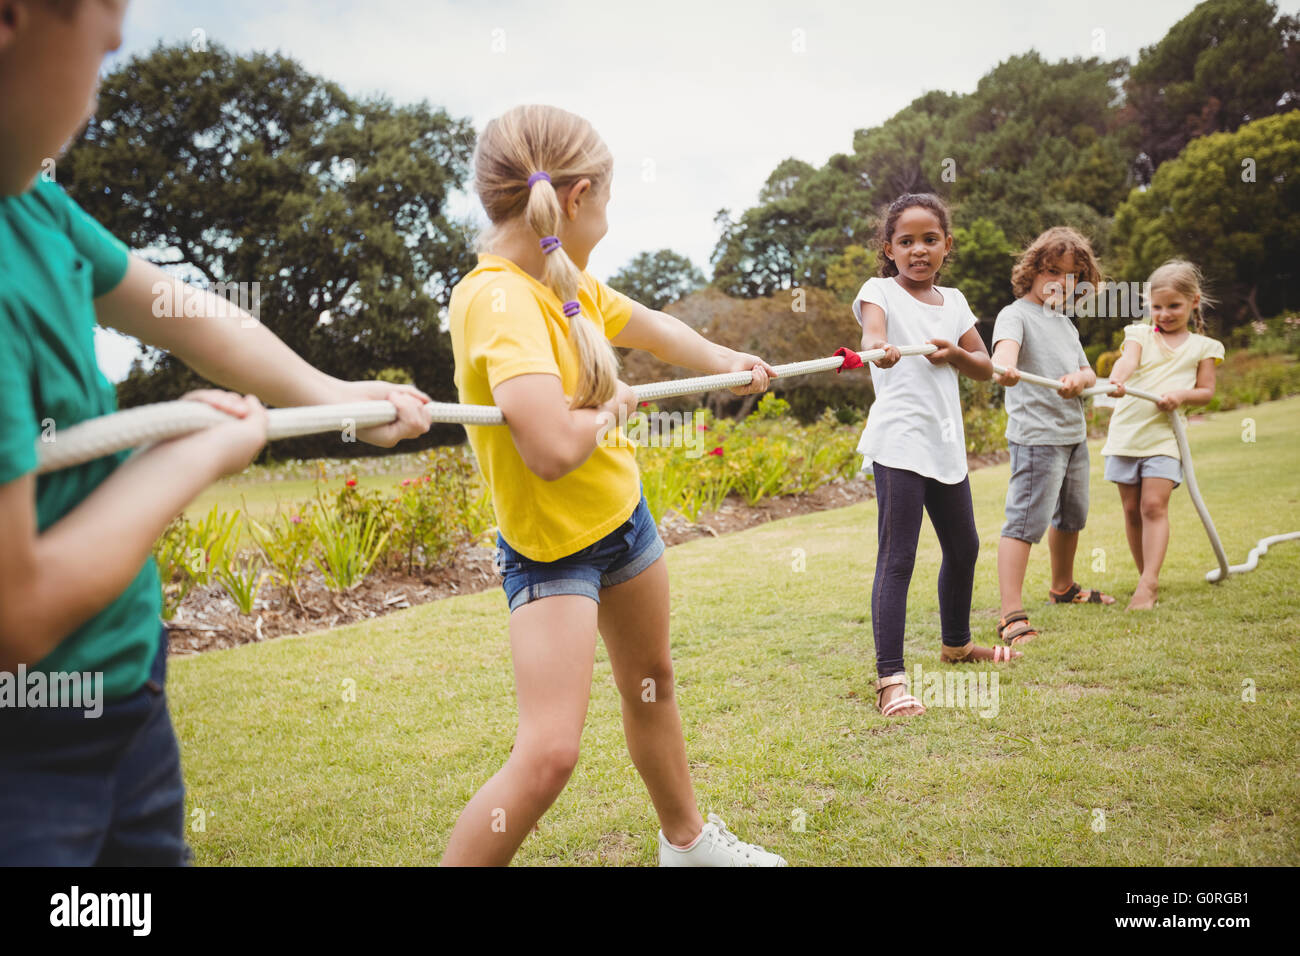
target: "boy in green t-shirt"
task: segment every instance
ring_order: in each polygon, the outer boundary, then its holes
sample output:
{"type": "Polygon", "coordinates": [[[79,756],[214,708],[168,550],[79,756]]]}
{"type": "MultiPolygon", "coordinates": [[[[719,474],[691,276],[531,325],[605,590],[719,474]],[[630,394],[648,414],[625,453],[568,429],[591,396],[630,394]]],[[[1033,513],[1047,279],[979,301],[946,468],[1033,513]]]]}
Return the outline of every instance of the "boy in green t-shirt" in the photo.
{"type": "Polygon", "coordinates": [[[150,549],[165,527],[208,483],[244,468],[266,441],[266,413],[256,395],[276,406],[388,399],[400,409],[397,422],[357,432],[367,442],[387,447],[428,430],[427,396],[413,387],[333,379],[304,362],[265,327],[216,296],[183,287],[159,268],[133,256],[41,172],[84,123],[103,56],[118,46],[126,0],[0,0],[0,413],[0,830],[0,864],[176,864],[185,862],[183,790],[177,745],[163,694],[167,635],[160,619],[160,582],[150,549]],[[96,321],[177,355],[205,377],[247,394],[204,389],[186,395],[234,415],[230,423],[156,445],[132,457],[125,452],[36,477],[36,445],[77,422],[116,411],[115,391],[98,370],[92,341],[96,321]],[[167,285],[173,303],[204,296],[201,316],[155,317],[157,283],[167,285]]]}

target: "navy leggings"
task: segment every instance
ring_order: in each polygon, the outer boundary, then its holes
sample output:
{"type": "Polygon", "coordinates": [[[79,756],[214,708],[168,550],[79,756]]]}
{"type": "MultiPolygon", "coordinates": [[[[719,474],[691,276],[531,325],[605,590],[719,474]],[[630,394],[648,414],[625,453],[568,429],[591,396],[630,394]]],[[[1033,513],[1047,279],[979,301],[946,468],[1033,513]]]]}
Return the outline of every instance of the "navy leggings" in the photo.
{"type": "Polygon", "coordinates": [[[911,471],[887,467],[877,462],[873,464],[878,507],[878,552],[872,595],[872,620],[879,678],[904,673],[903,652],[908,590],[913,572],[923,509],[929,514],[943,552],[938,582],[942,643],[958,648],[971,642],[970,613],[974,575],[979,546],[968,477],[957,484],[946,484],[911,471]]]}

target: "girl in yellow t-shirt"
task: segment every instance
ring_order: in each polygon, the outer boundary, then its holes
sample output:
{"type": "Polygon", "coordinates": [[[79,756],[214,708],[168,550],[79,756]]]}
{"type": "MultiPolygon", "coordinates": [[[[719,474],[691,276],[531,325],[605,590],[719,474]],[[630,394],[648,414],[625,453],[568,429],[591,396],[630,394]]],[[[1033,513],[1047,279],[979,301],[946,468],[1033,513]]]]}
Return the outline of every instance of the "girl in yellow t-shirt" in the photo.
{"type": "Polygon", "coordinates": [[[1185,405],[1205,405],[1214,396],[1216,367],[1225,357],[1222,343],[1205,336],[1201,309],[1212,304],[1202,290],[1203,282],[1199,270],[1191,263],[1173,259],[1157,268],[1148,281],[1153,324],[1138,323],[1126,327],[1123,353],[1110,374],[1111,395],[1119,397],[1102,452],[1105,457],[1105,478],[1118,484],[1124,510],[1128,542],[1141,577],[1127,609],[1132,610],[1152,609],[1157,601],[1159,571],[1165,556],[1169,539],[1168,504],[1173,489],[1183,480],[1178,442],[1165,414],[1185,405]],[[1163,396],[1158,404],[1126,395],[1126,385],[1163,396]],[[1199,333],[1189,332],[1188,323],[1194,316],[1199,333]]]}
{"type": "Polygon", "coordinates": [[[780,857],[737,839],[717,816],[702,819],[695,802],[675,694],[669,639],[669,592],[663,545],[642,493],[633,447],[617,433],[637,404],[631,388],[620,380],[613,345],[647,349],[667,363],[711,373],[753,371],[752,384],[732,390],[739,394],[765,391],[773,369],[760,359],[710,342],[675,318],[639,305],[586,273],[589,254],[604,235],[614,161],[604,143],[585,120],[552,106],[520,106],[487,123],[474,156],[475,186],[492,226],[480,242],[479,266],[454,287],[448,314],[460,402],[499,406],[507,425],[466,428],[482,473],[491,490],[499,529],[497,564],[506,594],[519,716],[518,732],[508,761],[470,800],[451,833],[443,864],[505,864],[566,785],[577,759],[593,674],[596,635],[603,637],[620,698],[629,753],[647,786],[661,825],[658,840],[661,866],[785,865],[780,857]]]}

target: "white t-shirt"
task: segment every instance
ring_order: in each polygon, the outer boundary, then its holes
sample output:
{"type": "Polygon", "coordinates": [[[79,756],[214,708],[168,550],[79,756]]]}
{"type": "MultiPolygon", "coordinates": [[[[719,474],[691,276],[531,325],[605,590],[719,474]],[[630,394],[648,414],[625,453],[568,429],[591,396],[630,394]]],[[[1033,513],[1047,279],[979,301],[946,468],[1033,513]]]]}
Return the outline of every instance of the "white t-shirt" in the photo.
{"type": "MultiPolygon", "coordinates": [[[[864,455],[863,469],[870,472],[873,462],[917,473],[947,484],[957,484],[967,476],[966,450],[957,371],[950,365],[933,365],[921,356],[905,356],[890,370],[869,365],[876,397],[857,450],[864,455]]],[[[943,299],[943,305],[928,305],[916,299],[893,278],[873,277],[864,284],[852,305],[856,319],[862,324],[861,304],[866,301],[882,308],[886,318],[886,340],[895,346],[924,345],[932,337],[955,343],[978,322],[963,295],[955,288],[934,286],[943,299]]]]}

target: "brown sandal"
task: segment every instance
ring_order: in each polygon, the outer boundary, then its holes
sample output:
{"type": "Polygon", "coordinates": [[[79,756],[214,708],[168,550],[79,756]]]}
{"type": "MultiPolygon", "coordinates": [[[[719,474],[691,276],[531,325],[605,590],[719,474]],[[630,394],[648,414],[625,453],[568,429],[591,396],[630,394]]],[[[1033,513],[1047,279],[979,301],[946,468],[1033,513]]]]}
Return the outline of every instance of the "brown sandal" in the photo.
{"type": "MultiPolygon", "coordinates": [[[[1073,582],[1065,592],[1057,592],[1049,589],[1049,600],[1055,604],[1077,604],[1081,603],[1100,604],[1108,603],[1103,599],[1111,596],[1094,589],[1082,589],[1077,582],[1073,582]]],[[[1113,596],[1110,603],[1114,603],[1113,596]]]]}
{"type": "Polygon", "coordinates": [[[896,716],[898,711],[910,706],[916,706],[921,708],[920,713],[903,716],[919,716],[926,712],[924,705],[915,697],[908,692],[892,700],[887,704],[882,704],[883,693],[886,688],[893,685],[902,684],[906,688],[908,681],[906,674],[898,674],[887,677],[876,680],[877,708],[884,717],[896,716]]]}
{"type": "Polygon", "coordinates": [[[996,627],[998,638],[1009,646],[1030,641],[1039,636],[1039,632],[1030,624],[1027,613],[1022,609],[1013,612],[1000,619],[996,627]]]}
{"type": "Polygon", "coordinates": [[[940,659],[944,663],[956,664],[961,663],[1002,663],[1023,656],[1022,652],[1013,650],[1010,647],[999,645],[992,648],[993,658],[979,659],[973,657],[976,647],[974,643],[970,642],[960,648],[956,648],[946,645],[942,645],[940,659]]]}

